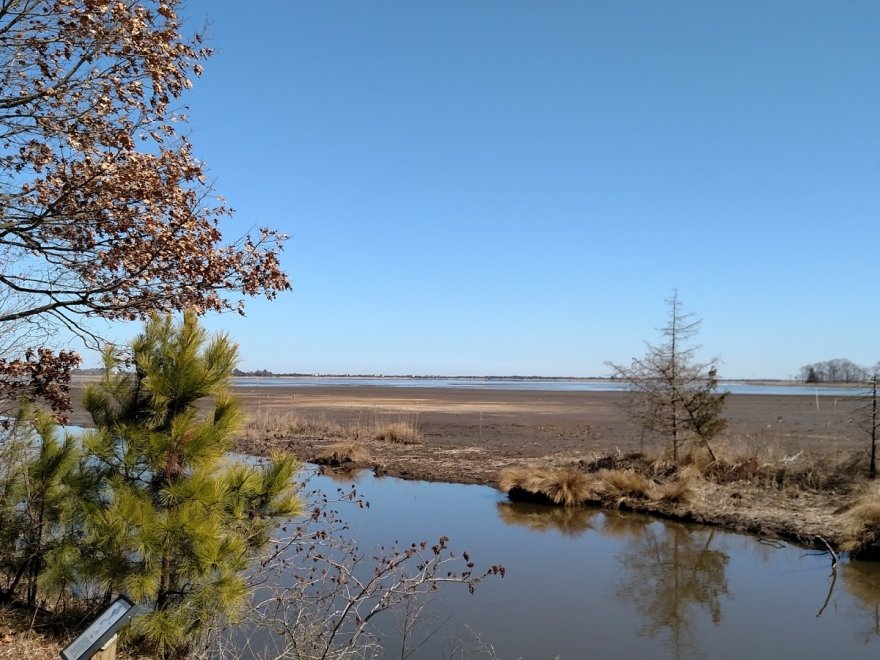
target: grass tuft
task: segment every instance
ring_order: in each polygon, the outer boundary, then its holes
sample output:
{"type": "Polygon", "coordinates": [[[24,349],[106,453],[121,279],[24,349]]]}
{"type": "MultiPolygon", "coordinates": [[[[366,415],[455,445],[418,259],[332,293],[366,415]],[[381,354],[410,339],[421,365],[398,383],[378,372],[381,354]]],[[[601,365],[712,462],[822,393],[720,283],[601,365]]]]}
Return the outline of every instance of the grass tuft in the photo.
{"type": "Polygon", "coordinates": [[[269,407],[256,410],[249,418],[245,426],[245,437],[250,438],[271,438],[278,439],[293,436],[306,436],[322,438],[345,438],[351,435],[350,430],[338,423],[321,418],[316,418],[303,416],[292,410],[269,407]]]}
{"type": "Polygon", "coordinates": [[[855,557],[866,558],[880,558],[880,491],[876,487],[859,499],[854,507],[846,514],[841,549],[848,552],[855,557]]]}
{"type": "Polygon", "coordinates": [[[424,440],[423,436],[418,427],[416,420],[400,420],[383,424],[377,424],[373,434],[373,440],[399,444],[421,444],[424,440]]]}
{"type": "Polygon", "coordinates": [[[541,468],[519,467],[511,467],[503,470],[499,476],[499,488],[507,493],[511,499],[530,500],[538,503],[542,502],[570,507],[597,500],[595,480],[588,475],[574,468],[564,468],[553,470],[541,468]]]}
{"type": "Polygon", "coordinates": [[[650,495],[653,500],[663,503],[676,504],[681,504],[689,502],[693,496],[695,491],[695,484],[700,478],[699,470],[691,466],[689,466],[678,471],[672,479],[663,483],[657,485],[652,491],[650,495]]]}
{"type": "Polygon", "coordinates": [[[328,447],[319,455],[315,458],[314,462],[320,465],[335,467],[356,465],[366,462],[369,458],[369,451],[361,444],[353,442],[340,442],[328,447]]]}
{"type": "Polygon", "coordinates": [[[648,499],[651,483],[644,475],[633,470],[603,470],[598,474],[598,478],[606,495],[614,499],[628,498],[637,499],[648,499]]]}

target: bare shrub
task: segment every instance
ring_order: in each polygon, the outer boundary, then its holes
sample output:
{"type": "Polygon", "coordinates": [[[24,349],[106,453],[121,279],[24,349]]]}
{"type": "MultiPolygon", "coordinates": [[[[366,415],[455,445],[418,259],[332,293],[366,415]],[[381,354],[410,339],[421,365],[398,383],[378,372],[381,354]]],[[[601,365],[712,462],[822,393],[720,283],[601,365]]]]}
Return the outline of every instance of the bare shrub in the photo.
{"type": "Polygon", "coordinates": [[[220,626],[196,658],[238,658],[244,656],[283,658],[372,658],[385,657],[380,641],[386,634],[376,627],[382,613],[395,610],[407,617],[398,651],[406,658],[412,653],[407,636],[422,615],[426,599],[443,584],[458,584],[472,592],[485,577],[505,574],[504,567],[495,565],[479,572],[468,552],[452,553],[448,538],[441,537],[433,543],[421,542],[381,547],[365,553],[347,532],[348,526],[338,508],[370,506],[354,489],[338,489],[332,501],[326,493],[308,488],[306,480],[299,491],[305,493],[310,514],[305,520],[292,521],[278,529],[270,551],[260,558],[249,584],[253,596],[244,620],[234,628],[220,626]]]}

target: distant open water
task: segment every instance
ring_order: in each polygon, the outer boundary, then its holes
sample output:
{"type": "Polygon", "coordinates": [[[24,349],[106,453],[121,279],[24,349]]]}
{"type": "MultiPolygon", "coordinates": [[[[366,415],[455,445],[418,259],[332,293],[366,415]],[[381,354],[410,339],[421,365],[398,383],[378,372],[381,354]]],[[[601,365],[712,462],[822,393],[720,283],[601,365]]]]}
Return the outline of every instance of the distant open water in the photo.
{"type": "MultiPolygon", "coordinates": [[[[418,378],[343,377],[240,377],[235,379],[235,385],[243,387],[346,387],[371,386],[394,388],[433,388],[567,392],[618,392],[626,390],[626,385],[620,382],[592,380],[538,379],[418,378]]],[[[731,381],[720,383],[719,390],[736,394],[823,396],[846,397],[868,394],[866,388],[836,386],[814,387],[799,385],[779,385],[757,384],[731,381]]]]}

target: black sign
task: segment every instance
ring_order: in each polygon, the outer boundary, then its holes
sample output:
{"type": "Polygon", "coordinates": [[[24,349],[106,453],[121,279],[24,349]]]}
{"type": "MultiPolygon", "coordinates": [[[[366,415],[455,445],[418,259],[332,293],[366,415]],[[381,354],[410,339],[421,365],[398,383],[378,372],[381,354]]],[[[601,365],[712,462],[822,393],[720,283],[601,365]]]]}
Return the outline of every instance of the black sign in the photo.
{"type": "Polygon", "coordinates": [[[125,597],[120,595],[78,638],[61,651],[61,657],[65,660],[87,660],[101,649],[131,617],[131,610],[135,605],[125,597]]]}

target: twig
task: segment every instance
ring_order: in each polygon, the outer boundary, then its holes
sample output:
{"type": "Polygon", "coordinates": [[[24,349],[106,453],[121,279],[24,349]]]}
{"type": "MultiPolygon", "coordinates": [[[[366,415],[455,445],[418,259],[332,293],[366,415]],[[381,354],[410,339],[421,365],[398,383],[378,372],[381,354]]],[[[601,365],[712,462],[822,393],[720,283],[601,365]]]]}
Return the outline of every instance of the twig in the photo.
{"type": "Polygon", "coordinates": [[[831,546],[822,536],[817,536],[816,538],[821,541],[826,547],[832,558],[832,568],[836,567],[839,559],[833,548],[831,546]]]}

